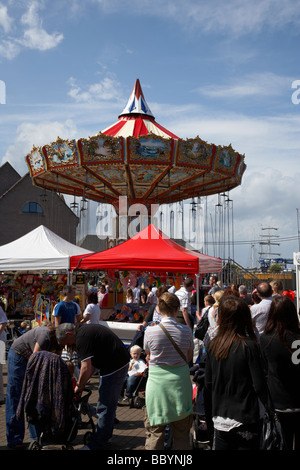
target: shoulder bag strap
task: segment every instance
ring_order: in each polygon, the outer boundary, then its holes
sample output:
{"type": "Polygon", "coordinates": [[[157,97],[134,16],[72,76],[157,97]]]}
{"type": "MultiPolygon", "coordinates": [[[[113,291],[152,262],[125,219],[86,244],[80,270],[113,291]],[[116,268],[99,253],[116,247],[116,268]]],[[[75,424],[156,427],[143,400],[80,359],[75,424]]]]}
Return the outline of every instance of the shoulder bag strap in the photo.
{"type": "Polygon", "coordinates": [[[185,356],[181,350],[170,335],[169,333],[162,324],[160,321],[159,325],[162,330],[163,330],[167,337],[168,337],[175,348],[180,355],[185,361],[186,362],[188,362],[185,356]]]}

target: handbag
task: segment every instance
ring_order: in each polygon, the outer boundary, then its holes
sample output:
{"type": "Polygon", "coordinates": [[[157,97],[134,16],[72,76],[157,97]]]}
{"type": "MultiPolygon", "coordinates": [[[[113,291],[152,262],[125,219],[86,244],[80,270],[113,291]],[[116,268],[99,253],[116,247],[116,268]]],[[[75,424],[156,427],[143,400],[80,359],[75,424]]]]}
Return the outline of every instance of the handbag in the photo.
{"type": "Polygon", "coordinates": [[[265,411],[263,419],[261,437],[260,450],[272,450],[274,451],[279,450],[285,450],[287,449],[284,437],[282,431],[282,427],[274,407],[271,398],[269,390],[268,392],[269,398],[271,405],[265,408],[265,411]]]}
{"type": "Polygon", "coordinates": [[[285,450],[286,448],[285,441],[283,436],[280,422],[276,413],[274,410],[265,410],[265,414],[263,420],[261,439],[261,447],[260,445],[261,450],[285,450]]]}
{"type": "Polygon", "coordinates": [[[208,313],[210,309],[210,307],[208,307],[203,314],[197,326],[194,334],[195,338],[200,339],[198,340],[203,340],[208,329],[209,325],[208,313]]]}
{"type": "Polygon", "coordinates": [[[162,324],[163,323],[159,323],[159,325],[166,335],[170,340],[173,345],[182,358],[188,363],[188,362],[185,356],[181,350],[175,342],[169,333],[162,324]]]}

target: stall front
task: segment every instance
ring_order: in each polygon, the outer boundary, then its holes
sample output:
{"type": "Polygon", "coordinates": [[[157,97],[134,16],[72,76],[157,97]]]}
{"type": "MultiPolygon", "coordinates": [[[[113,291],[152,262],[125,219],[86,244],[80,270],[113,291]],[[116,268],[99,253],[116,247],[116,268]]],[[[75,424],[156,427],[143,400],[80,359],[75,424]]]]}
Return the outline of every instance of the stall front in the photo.
{"type": "Polygon", "coordinates": [[[6,296],[9,309],[14,316],[29,318],[35,317],[39,321],[43,319],[48,319],[53,305],[57,300],[63,286],[67,283],[70,265],[70,257],[76,255],[82,256],[92,253],[68,242],[54,233],[45,226],[41,225],[18,239],[0,247],[0,276],[2,293],[6,296]],[[57,273],[49,276],[48,271],[57,273]]]}
{"type": "MultiPolygon", "coordinates": [[[[132,271],[138,273],[149,272],[165,278],[167,274],[178,273],[196,276],[197,286],[199,286],[199,276],[209,273],[218,273],[222,271],[222,260],[218,258],[213,257],[192,251],[185,248],[175,242],[151,224],[133,237],[119,245],[104,251],[83,256],[74,256],[70,258],[70,269],[73,271],[95,271],[99,270],[106,271],[132,271]]],[[[129,340],[135,334],[137,326],[132,324],[113,322],[108,321],[108,325],[123,339],[125,334],[129,340]]]]}

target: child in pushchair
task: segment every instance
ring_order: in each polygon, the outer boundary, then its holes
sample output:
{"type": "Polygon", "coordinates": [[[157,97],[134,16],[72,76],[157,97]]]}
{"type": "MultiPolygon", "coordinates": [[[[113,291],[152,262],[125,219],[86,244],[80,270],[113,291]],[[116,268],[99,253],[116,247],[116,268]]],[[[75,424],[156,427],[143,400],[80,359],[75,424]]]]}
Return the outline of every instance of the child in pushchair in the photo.
{"type": "MultiPolygon", "coordinates": [[[[90,393],[74,401],[74,397],[72,381],[70,373],[66,364],[59,355],[46,351],[39,351],[32,354],[28,361],[20,400],[17,411],[17,416],[21,416],[25,412],[27,421],[35,426],[39,437],[37,441],[31,441],[28,450],[39,450],[48,445],[62,445],[62,449],[73,449],[72,444],[77,435],[78,429],[78,425],[81,414],[81,404],[86,404],[90,393]]],[[[89,440],[90,435],[85,437],[85,441],[89,440]]]]}
{"type": "Polygon", "coordinates": [[[119,404],[124,405],[128,404],[132,407],[135,401],[138,402],[136,399],[138,395],[138,391],[144,383],[146,378],[146,373],[147,365],[144,358],[145,355],[141,347],[136,344],[130,347],[130,351],[131,359],[126,379],[123,385],[122,394],[123,396],[125,392],[125,396],[120,398],[119,404]]]}

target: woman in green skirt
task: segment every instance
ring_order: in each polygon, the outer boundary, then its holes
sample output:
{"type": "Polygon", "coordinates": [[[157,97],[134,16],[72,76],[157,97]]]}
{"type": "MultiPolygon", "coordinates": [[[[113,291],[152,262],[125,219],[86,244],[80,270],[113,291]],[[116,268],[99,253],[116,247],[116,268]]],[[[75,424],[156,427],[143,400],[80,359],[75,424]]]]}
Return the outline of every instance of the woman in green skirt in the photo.
{"type": "Polygon", "coordinates": [[[192,385],[190,377],[188,364],[193,356],[193,336],[189,326],[177,323],[175,319],[180,307],[180,303],[177,295],[166,292],[158,298],[157,310],[163,318],[158,325],[148,327],[145,332],[144,341],[144,349],[149,358],[149,373],[146,388],[146,412],[145,419],[146,439],[145,450],[164,450],[165,430],[167,424],[172,424],[173,446],[175,450],[187,450],[191,449],[190,440],[190,430],[192,423],[192,385]]]}

